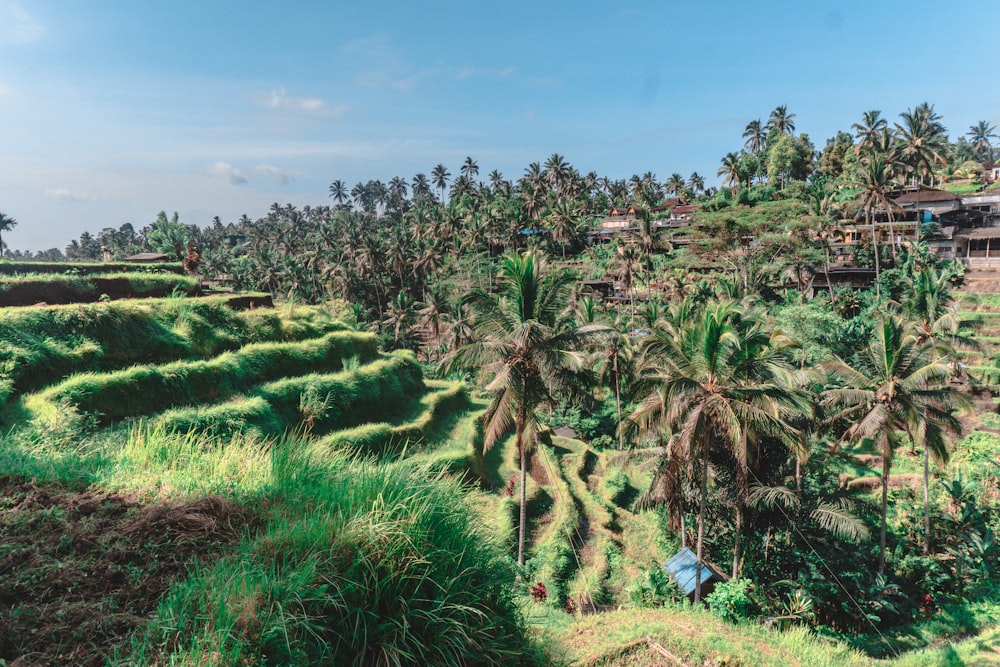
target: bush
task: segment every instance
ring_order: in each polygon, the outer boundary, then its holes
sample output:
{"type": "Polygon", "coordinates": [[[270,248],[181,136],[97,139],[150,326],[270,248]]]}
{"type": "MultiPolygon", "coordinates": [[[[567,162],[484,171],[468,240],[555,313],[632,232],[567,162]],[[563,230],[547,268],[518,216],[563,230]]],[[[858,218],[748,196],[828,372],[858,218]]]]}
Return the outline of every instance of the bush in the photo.
{"type": "Polygon", "coordinates": [[[724,620],[733,623],[748,619],[753,602],[748,592],[754,584],[748,579],[738,578],[717,584],[711,594],[707,596],[705,600],[712,612],[724,620]]]}

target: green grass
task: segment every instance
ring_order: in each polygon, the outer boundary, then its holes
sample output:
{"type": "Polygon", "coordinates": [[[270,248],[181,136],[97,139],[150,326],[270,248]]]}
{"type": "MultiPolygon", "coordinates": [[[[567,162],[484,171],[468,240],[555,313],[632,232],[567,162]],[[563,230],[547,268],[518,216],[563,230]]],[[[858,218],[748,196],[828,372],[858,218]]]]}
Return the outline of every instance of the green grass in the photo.
{"type": "Polygon", "coordinates": [[[733,625],[726,623],[707,611],[689,608],[664,608],[652,610],[624,610],[580,618],[551,614],[548,618],[529,615],[529,619],[538,622],[540,632],[550,643],[550,652],[563,656],[563,665],[602,665],[606,667],[635,667],[654,664],[723,665],[730,667],[806,666],[811,667],[860,667],[874,664],[869,658],[847,646],[818,638],[805,629],[796,629],[780,632],[749,624],[733,625]],[[667,660],[652,644],[674,656],[667,660]]]}
{"type": "Polygon", "coordinates": [[[157,272],[176,273],[183,273],[183,267],[181,262],[132,263],[124,262],[34,262],[16,261],[4,259],[0,261],[0,275],[9,276],[28,274],[58,274],[81,275],[136,272],[153,273],[157,272]]]}
{"type": "Polygon", "coordinates": [[[288,441],[271,448],[265,467],[268,480],[260,495],[272,509],[266,528],[244,543],[240,553],[175,585],[161,603],[156,617],[135,640],[126,660],[131,663],[202,664],[207,655],[217,664],[313,664],[364,665],[386,660],[410,664],[528,663],[532,650],[523,634],[511,587],[513,569],[493,536],[468,518],[472,510],[464,490],[455,482],[405,464],[376,465],[288,441]]]}
{"type": "MultiPolygon", "coordinates": [[[[287,343],[261,343],[249,345],[206,361],[180,361],[160,366],[144,365],[104,374],[90,373],[79,374],[24,399],[25,408],[37,419],[52,421],[68,407],[81,413],[95,415],[103,424],[124,418],[153,414],[175,406],[218,402],[268,381],[322,369],[334,370],[342,367],[345,359],[352,356],[367,360],[375,356],[374,335],[351,332],[333,332],[319,339],[287,343]]],[[[262,387],[264,397],[271,403],[292,392],[277,386],[262,387]]]]}
{"type": "Polygon", "coordinates": [[[0,280],[0,304],[14,306],[23,306],[40,302],[55,303],[74,303],[99,301],[103,295],[113,299],[123,298],[164,297],[173,293],[194,294],[200,290],[200,281],[197,277],[172,273],[144,273],[136,272],[89,275],[35,274],[8,276],[0,280]]]}
{"type": "Polygon", "coordinates": [[[24,392],[38,389],[78,372],[115,370],[136,364],[163,363],[180,359],[208,358],[249,343],[301,340],[348,328],[322,309],[314,308],[283,312],[267,309],[235,311],[228,307],[229,298],[210,297],[195,299],[162,299],[137,302],[122,302],[0,309],[0,404],[24,392]]]}

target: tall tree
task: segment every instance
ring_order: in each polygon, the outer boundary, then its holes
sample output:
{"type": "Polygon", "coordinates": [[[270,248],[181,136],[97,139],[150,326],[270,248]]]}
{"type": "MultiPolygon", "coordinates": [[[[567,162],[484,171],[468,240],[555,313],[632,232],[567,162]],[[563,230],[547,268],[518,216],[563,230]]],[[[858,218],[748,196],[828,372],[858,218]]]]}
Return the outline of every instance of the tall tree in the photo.
{"type": "MultiPolygon", "coordinates": [[[[17,221],[13,218],[1,212],[0,213],[0,233],[12,230],[17,225],[17,221]]],[[[0,256],[2,256],[6,245],[2,240],[2,236],[0,236],[0,256]]]]}
{"type": "Polygon", "coordinates": [[[479,169],[477,161],[470,156],[467,156],[460,170],[462,176],[465,176],[470,182],[474,182],[474,179],[479,175],[479,169]]]}
{"type": "Polygon", "coordinates": [[[350,194],[343,180],[338,179],[333,181],[329,187],[329,196],[340,205],[342,205],[350,198],[350,194]]]}
{"type": "Polygon", "coordinates": [[[801,395],[787,388],[780,379],[781,371],[768,350],[770,338],[757,318],[731,303],[715,303],[707,305],[699,316],[688,319],[683,325],[656,331],[644,345],[637,394],[646,396],[630,419],[646,429],[665,429],[671,436],[673,453],[695,464],[699,480],[699,501],[696,551],[697,561],[695,602],[701,598],[701,565],[704,554],[704,518],[708,489],[708,473],[712,456],[720,448],[734,459],[737,481],[736,533],[733,550],[733,575],[738,576],[741,554],[741,540],[751,458],[756,444],[763,438],[771,438],[795,446],[800,434],[787,423],[788,416],[806,407],[801,395]]]}
{"type": "Polygon", "coordinates": [[[893,457],[901,433],[905,433],[914,447],[926,448],[936,459],[947,462],[949,433],[960,433],[960,425],[951,410],[966,403],[962,394],[946,384],[948,365],[927,357],[928,347],[919,345],[915,336],[908,332],[905,322],[894,316],[886,315],[876,322],[873,339],[855,368],[839,359],[824,363],[823,367],[844,386],[828,390],[823,393],[822,404],[831,411],[830,423],[848,423],[842,439],[851,442],[872,441],[878,448],[882,459],[880,553],[879,573],[884,573],[886,561],[886,528],[889,479],[893,457]]]}
{"type": "MultiPolygon", "coordinates": [[[[974,326],[972,322],[960,318],[958,305],[952,297],[950,283],[957,273],[950,270],[938,270],[934,265],[926,265],[907,280],[907,290],[901,306],[910,319],[908,324],[918,346],[925,348],[929,357],[939,360],[947,360],[957,369],[960,357],[956,348],[980,350],[981,346],[974,337],[963,335],[962,330],[974,326]]],[[[924,555],[928,555],[930,550],[929,465],[929,448],[925,446],[923,450],[923,488],[925,536],[924,543],[924,555]]]]}
{"type": "Polygon", "coordinates": [[[746,139],[744,147],[750,154],[758,155],[764,150],[766,143],[766,134],[762,125],[760,119],[756,119],[747,124],[742,136],[746,139]]]}
{"type": "Polygon", "coordinates": [[[860,209],[871,229],[877,298],[881,304],[880,269],[880,254],[875,213],[884,210],[891,220],[894,203],[889,200],[888,195],[891,186],[893,171],[884,154],[876,153],[863,161],[862,166],[858,173],[858,184],[862,189],[860,196],[860,209]]]}
{"type": "Polygon", "coordinates": [[[852,125],[857,141],[855,145],[856,157],[869,154],[874,150],[878,142],[879,137],[888,129],[888,124],[886,120],[881,117],[881,111],[877,110],[871,110],[864,112],[861,122],[852,125]]]}
{"type": "Polygon", "coordinates": [[[896,122],[896,132],[900,145],[899,151],[901,160],[922,183],[929,175],[932,186],[934,182],[934,164],[945,164],[944,155],[946,140],[944,126],[940,123],[941,118],[934,110],[933,105],[924,102],[914,109],[901,113],[902,124],[896,122]]]}
{"type": "Polygon", "coordinates": [[[794,134],[795,128],[795,124],[794,119],[796,114],[788,112],[787,105],[780,105],[771,112],[767,125],[768,130],[789,135],[794,134]]]}
{"type": "Polygon", "coordinates": [[[448,357],[447,367],[482,368],[492,377],[485,389],[493,395],[484,417],[485,425],[484,451],[491,449],[498,440],[513,428],[516,448],[520,461],[520,489],[518,539],[518,564],[523,566],[525,548],[527,463],[537,432],[537,412],[543,404],[551,404],[555,396],[568,387],[583,369],[583,346],[588,339],[603,334],[604,328],[597,325],[575,328],[568,307],[573,281],[569,273],[548,271],[543,257],[531,252],[506,255],[502,260],[503,292],[498,296],[477,289],[463,301],[471,312],[475,340],[461,347],[448,357]]]}
{"type": "Polygon", "coordinates": [[[722,158],[721,165],[716,174],[723,177],[723,185],[729,185],[731,191],[734,195],[740,189],[741,185],[740,157],[735,152],[730,152],[722,158]]]}
{"type": "Polygon", "coordinates": [[[432,182],[439,190],[442,203],[445,203],[445,193],[448,184],[448,180],[451,175],[447,168],[442,164],[438,164],[433,169],[431,173],[432,182]]]}
{"type": "Polygon", "coordinates": [[[993,148],[990,140],[1000,138],[995,132],[996,127],[991,125],[986,121],[981,120],[976,125],[970,126],[969,130],[966,134],[978,160],[985,162],[993,159],[993,148]]]}

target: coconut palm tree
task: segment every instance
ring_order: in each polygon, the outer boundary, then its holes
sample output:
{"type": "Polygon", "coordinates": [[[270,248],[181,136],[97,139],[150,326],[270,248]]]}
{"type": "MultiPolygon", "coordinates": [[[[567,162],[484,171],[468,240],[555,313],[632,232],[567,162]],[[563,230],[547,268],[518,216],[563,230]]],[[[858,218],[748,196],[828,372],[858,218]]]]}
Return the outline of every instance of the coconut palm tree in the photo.
{"type": "Polygon", "coordinates": [[[735,194],[740,189],[741,185],[740,157],[735,152],[730,152],[722,158],[721,165],[716,174],[723,177],[722,185],[728,184],[732,193],[735,194]]]}
{"type": "Polygon", "coordinates": [[[477,161],[470,156],[467,156],[460,169],[461,175],[466,177],[472,183],[479,173],[479,169],[477,161]]]}
{"type": "Polygon", "coordinates": [[[676,196],[680,196],[685,187],[686,183],[685,179],[680,173],[674,172],[664,184],[667,192],[675,195],[676,196]]]}
{"type": "Polygon", "coordinates": [[[696,467],[699,477],[699,496],[695,601],[699,601],[704,539],[704,516],[711,456],[721,447],[734,458],[738,482],[733,567],[734,576],[738,575],[741,556],[744,507],[748,493],[747,479],[755,446],[764,437],[784,442],[796,449],[799,434],[787,421],[788,415],[805,410],[806,405],[802,395],[788,388],[781,380],[782,371],[761,320],[731,303],[710,303],[697,317],[687,317],[680,326],[669,326],[655,332],[644,344],[637,395],[646,395],[641,405],[629,418],[643,428],[665,430],[671,435],[671,452],[696,467]]]}
{"type": "Polygon", "coordinates": [[[759,118],[748,123],[742,135],[746,140],[744,146],[745,150],[754,155],[758,155],[764,150],[766,143],[766,134],[759,118]]]}
{"type": "Polygon", "coordinates": [[[881,303],[880,275],[880,256],[874,212],[880,210],[886,211],[891,220],[894,203],[888,198],[888,193],[891,187],[893,174],[892,166],[887,162],[886,155],[882,153],[874,153],[869,158],[862,162],[862,168],[858,170],[859,185],[862,189],[860,196],[860,210],[864,215],[866,224],[870,224],[871,230],[876,277],[876,286],[877,298],[881,303]]]}
{"type": "Polygon", "coordinates": [[[899,114],[904,123],[895,123],[896,132],[900,145],[899,151],[901,161],[906,164],[914,175],[919,177],[921,184],[929,174],[932,186],[934,182],[933,172],[934,164],[946,164],[943,155],[946,145],[945,127],[940,123],[940,116],[934,112],[933,105],[929,105],[925,102],[915,108],[899,114]]]}
{"type": "Polygon", "coordinates": [[[832,412],[827,421],[831,423],[849,423],[841,439],[851,442],[872,441],[878,448],[882,457],[880,553],[879,573],[884,573],[886,558],[886,521],[889,478],[893,456],[901,433],[905,433],[914,447],[920,447],[940,461],[947,462],[950,434],[960,433],[961,427],[951,410],[968,404],[965,395],[945,384],[949,370],[947,364],[928,358],[928,347],[920,345],[903,320],[886,314],[876,323],[872,340],[856,368],[839,359],[822,364],[832,377],[840,380],[844,386],[823,391],[822,405],[832,412]]]}
{"type": "MultiPolygon", "coordinates": [[[[982,347],[975,338],[960,334],[963,329],[973,326],[973,322],[961,319],[958,304],[954,302],[950,288],[950,281],[957,275],[952,270],[940,270],[928,264],[907,280],[908,290],[901,306],[910,319],[908,323],[910,333],[915,337],[917,345],[925,347],[928,356],[936,360],[946,360],[957,370],[959,358],[956,348],[978,350],[982,347]]],[[[923,479],[925,535],[924,554],[928,556],[930,548],[929,473],[928,447],[923,450],[923,479]]]]}
{"type": "Polygon", "coordinates": [[[338,179],[333,181],[329,187],[329,196],[336,201],[338,205],[342,205],[350,199],[350,194],[343,180],[338,179]]]}
{"type": "Polygon", "coordinates": [[[442,164],[438,164],[433,169],[431,173],[432,184],[439,189],[442,203],[445,203],[445,193],[448,184],[448,180],[451,175],[447,168],[442,164]]]}
{"type": "MultiPolygon", "coordinates": [[[[17,221],[13,218],[1,212],[0,213],[0,233],[12,230],[17,225],[17,221]]],[[[6,245],[0,236],[0,257],[3,257],[3,252],[6,245]]]]}
{"type": "Polygon", "coordinates": [[[788,113],[787,105],[780,105],[771,112],[766,126],[768,130],[791,135],[794,133],[795,129],[794,119],[797,115],[793,113],[788,113]]]}
{"type": "Polygon", "coordinates": [[[877,144],[878,139],[888,128],[887,121],[881,117],[881,111],[876,110],[865,111],[861,122],[852,125],[857,141],[855,148],[855,152],[858,157],[872,152],[877,144]]]}
{"type": "Polygon", "coordinates": [[[969,138],[970,143],[978,159],[985,162],[993,159],[993,148],[990,140],[1000,138],[995,132],[997,128],[991,125],[986,121],[981,120],[976,125],[970,126],[969,130],[966,134],[969,138]]]}
{"type": "Polygon", "coordinates": [[[574,326],[568,306],[573,284],[572,276],[564,272],[549,272],[544,257],[533,252],[506,255],[501,262],[501,272],[505,279],[502,294],[494,295],[478,289],[463,300],[470,311],[475,339],[454,351],[446,360],[446,368],[483,368],[491,378],[485,389],[493,395],[485,414],[484,452],[490,450],[498,440],[513,428],[516,450],[520,460],[520,489],[518,539],[518,564],[524,566],[527,460],[537,432],[537,411],[544,404],[548,404],[583,371],[583,344],[606,331],[601,325],[574,326]]]}
{"type": "Polygon", "coordinates": [[[566,259],[566,247],[576,241],[579,232],[583,210],[579,203],[571,199],[559,199],[549,207],[548,212],[545,218],[549,226],[554,240],[560,243],[563,259],[566,259]]]}
{"type": "Polygon", "coordinates": [[[696,172],[692,172],[687,181],[687,186],[694,196],[696,196],[705,189],[705,182],[703,177],[696,172]]]}

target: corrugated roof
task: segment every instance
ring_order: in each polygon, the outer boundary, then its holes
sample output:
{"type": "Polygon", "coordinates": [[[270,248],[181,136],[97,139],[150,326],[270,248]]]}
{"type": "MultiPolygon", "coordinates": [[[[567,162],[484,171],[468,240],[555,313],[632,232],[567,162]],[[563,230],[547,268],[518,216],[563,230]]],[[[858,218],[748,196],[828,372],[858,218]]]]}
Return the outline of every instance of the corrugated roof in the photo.
{"type": "MultiPolygon", "coordinates": [[[[688,548],[683,548],[664,564],[664,568],[674,579],[685,595],[690,595],[694,592],[697,573],[697,559],[695,553],[688,548]]],[[[711,564],[702,560],[701,577],[702,585],[711,580],[725,581],[729,578],[711,564]]]]}

